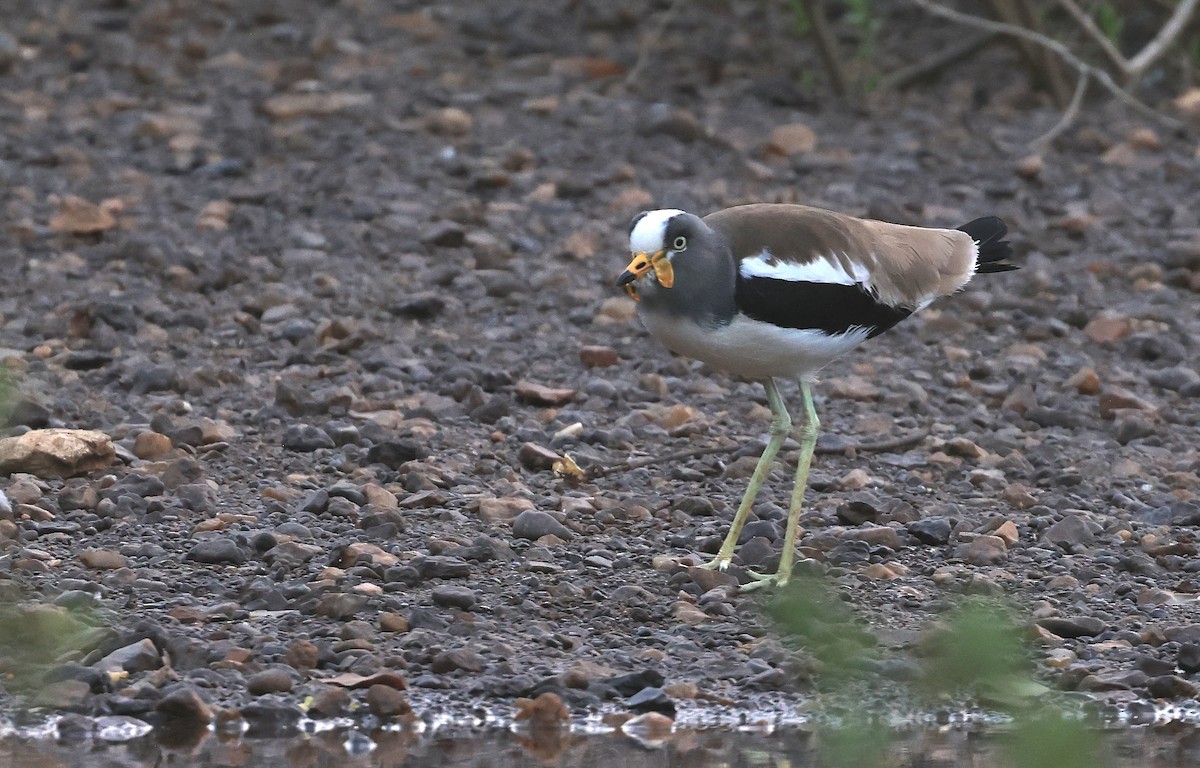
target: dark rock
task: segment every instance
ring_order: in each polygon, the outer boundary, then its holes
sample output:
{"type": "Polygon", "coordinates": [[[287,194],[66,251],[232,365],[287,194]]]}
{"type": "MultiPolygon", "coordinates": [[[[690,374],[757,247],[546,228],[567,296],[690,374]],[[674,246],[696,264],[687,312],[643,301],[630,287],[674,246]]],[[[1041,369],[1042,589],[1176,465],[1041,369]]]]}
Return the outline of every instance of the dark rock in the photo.
{"type": "Polygon", "coordinates": [[[1200,671],[1200,644],[1192,643],[1184,643],[1180,645],[1176,660],[1176,664],[1180,670],[1188,674],[1193,674],[1200,671]]]}
{"type": "Polygon", "coordinates": [[[528,509],[521,513],[514,519],[512,529],[514,537],[535,540],[547,535],[553,535],[565,540],[574,539],[574,534],[551,515],[545,511],[533,509],[528,509]]]}
{"type": "Polygon", "coordinates": [[[1037,620],[1037,624],[1046,630],[1060,637],[1066,638],[1091,637],[1098,635],[1105,630],[1106,624],[1101,620],[1090,617],[1068,618],[1050,617],[1037,620]]]}
{"type": "Polygon", "coordinates": [[[471,569],[470,564],[460,557],[448,556],[428,556],[414,559],[411,563],[422,579],[449,579],[466,578],[470,575],[471,569]]]}
{"type": "Polygon", "coordinates": [[[185,559],[208,564],[230,563],[235,565],[244,563],[248,558],[247,552],[233,540],[228,538],[214,538],[201,541],[194,545],[187,555],[185,559]]]}
{"type": "Polygon", "coordinates": [[[468,611],[476,607],[477,597],[475,591],[467,587],[452,585],[439,585],[432,590],[431,596],[434,603],[444,607],[453,607],[468,611]]]}
{"type": "Polygon", "coordinates": [[[410,714],[413,709],[402,692],[391,686],[376,684],[369,687],[366,696],[367,705],[370,712],[381,719],[387,719],[410,714]]]}
{"type": "Polygon", "coordinates": [[[1081,552],[1095,543],[1095,535],[1090,524],[1079,515],[1071,514],[1047,528],[1043,535],[1045,541],[1052,544],[1069,553],[1081,552]]]}
{"type": "Polygon", "coordinates": [[[193,685],[182,683],[171,687],[159,701],[155,707],[156,712],[165,718],[202,723],[209,723],[213,716],[213,710],[205,699],[193,685]]]}
{"type": "Polygon", "coordinates": [[[425,458],[427,452],[420,444],[413,440],[398,440],[377,443],[368,449],[367,462],[382,464],[392,469],[398,469],[404,463],[425,458]]]}
{"type": "Polygon", "coordinates": [[[947,544],[953,527],[951,521],[946,518],[937,517],[935,518],[927,518],[911,522],[906,525],[906,530],[923,544],[939,546],[947,544]]]}
{"type": "Polygon", "coordinates": [[[336,447],[332,438],[324,431],[314,426],[306,424],[291,424],[285,431],[282,441],[282,446],[287,449],[302,452],[311,452],[320,449],[331,449],[336,447]]]}
{"type": "Polygon", "coordinates": [[[1158,677],[1150,678],[1146,683],[1146,687],[1152,697],[1171,700],[1194,699],[1200,689],[1193,683],[1177,675],[1164,675],[1158,677]]]}
{"type": "Polygon", "coordinates": [[[845,502],[838,506],[836,513],[839,521],[846,525],[855,526],[860,525],[865,522],[876,522],[884,511],[880,501],[873,494],[865,492],[858,492],[853,495],[845,502]]]}
{"type": "Polygon", "coordinates": [[[640,713],[651,712],[656,712],[673,718],[676,713],[676,705],[661,687],[647,687],[639,691],[632,696],[627,698],[625,703],[626,707],[632,711],[640,713]]]}
{"type": "Polygon", "coordinates": [[[620,696],[629,697],[646,688],[660,688],[664,682],[664,676],[656,670],[646,669],[639,672],[624,674],[608,678],[602,681],[614,689],[620,696]]]}
{"type": "Polygon", "coordinates": [[[468,648],[460,648],[438,654],[432,661],[431,668],[435,673],[442,674],[460,670],[473,673],[480,672],[486,665],[484,658],[477,652],[468,648]]]}
{"type": "Polygon", "coordinates": [[[260,700],[241,707],[239,713],[248,727],[243,735],[247,738],[262,738],[288,736],[298,733],[298,727],[305,713],[298,707],[290,703],[270,700],[260,700]]]}
{"type": "Polygon", "coordinates": [[[253,674],[246,680],[246,688],[249,693],[256,696],[275,693],[286,693],[292,690],[294,683],[293,677],[284,669],[273,667],[253,674]]]}

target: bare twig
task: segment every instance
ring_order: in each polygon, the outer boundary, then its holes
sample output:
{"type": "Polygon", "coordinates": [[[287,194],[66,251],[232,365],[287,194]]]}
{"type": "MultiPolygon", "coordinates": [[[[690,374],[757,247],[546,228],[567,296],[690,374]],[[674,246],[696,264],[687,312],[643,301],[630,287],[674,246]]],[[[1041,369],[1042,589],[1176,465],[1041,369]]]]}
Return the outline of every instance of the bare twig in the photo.
{"type": "Polygon", "coordinates": [[[1123,73],[1127,71],[1129,63],[1104,32],[1097,25],[1090,15],[1083,11],[1074,0],[1059,0],[1059,4],[1066,10],[1101,49],[1117,69],[1123,73]]]}
{"type": "Polygon", "coordinates": [[[1140,78],[1150,66],[1172,46],[1194,15],[1200,0],[1181,0],[1166,23],[1146,46],[1129,61],[1127,73],[1132,80],[1140,78]]]}
{"type": "Polygon", "coordinates": [[[663,463],[702,456],[735,451],[736,447],[726,446],[718,446],[686,450],[655,457],[648,457],[640,459],[631,459],[611,466],[590,468],[586,474],[589,480],[663,463]]]}
{"type": "MultiPolygon", "coordinates": [[[[610,466],[589,468],[586,473],[587,480],[592,480],[611,475],[660,464],[714,454],[729,453],[737,450],[737,446],[716,446],[684,450],[659,456],[628,460],[610,466]]],[[[817,445],[814,452],[818,454],[835,454],[855,452],[873,452],[893,450],[918,443],[930,434],[930,427],[928,425],[894,437],[882,439],[877,441],[828,446],[817,445]]]]}
{"type": "Polygon", "coordinates": [[[650,35],[643,37],[640,43],[638,57],[633,66],[628,72],[625,79],[625,84],[632,84],[636,82],[647,65],[652,51],[656,49],[666,32],[674,21],[680,10],[687,0],[674,0],[661,17],[659,23],[650,35]]]}
{"type": "Polygon", "coordinates": [[[902,89],[916,82],[935,75],[993,42],[1000,36],[993,32],[984,32],[952,44],[921,61],[898,70],[883,79],[880,84],[880,89],[884,91],[902,89]]]}
{"type": "MultiPolygon", "coordinates": [[[[1064,110],[1069,102],[1069,87],[1061,62],[1057,60],[1047,51],[1028,40],[1017,38],[1016,43],[1021,54],[1034,78],[1040,81],[1053,97],[1056,105],[1064,110]]],[[[1002,22],[1015,27],[1041,33],[1041,24],[1039,18],[1030,7],[1027,0],[989,0],[995,16],[1002,22]]]]}
{"type": "MultiPolygon", "coordinates": [[[[1178,121],[1153,109],[1120,87],[1108,72],[1086,63],[1060,42],[1041,33],[1021,27],[976,16],[951,9],[929,0],[910,0],[911,3],[932,14],[960,24],[1028,40],[1044,47],[1058,56],[1082,75],[1086,74],[1098,82],[1115,97],[1140,114],[1172,130],[1179,130],[1184,126],[1178,121]]],[[[1194,6],[1199,0],[1184,0],[1184,4],[1194,6]]]]}
{"type": "Polygon", "coordinates": [[[815,450],[816,454],[832,454],[854,452],[873,452],[888,451],[916,444],[930,435],[931,430],[928,424],[910,432],[876,441],[850,444],[839,446],[817,446],[815,450]]]}
{"type": "Polygon", "coordinates": [[[1078,77],[1075,91],[1070,102],[1056,123],[1046,133],[1029,143],[1036,147],[1047,147],[1065,131],[1078,115],[1090,80],[1090,75],[1086,72],[1081,72],[1078,77]]]}
{"type": "Polygon", "coordinates": [[[829,76],[832,88],[839,97],[845,96],[847,92],[845,69],[838,51],[836,39],[830,27],[823,5],[823,0],[800,0],[811,26],[811,31],[817,43],[819,52],[822,58],[829,76]]]}

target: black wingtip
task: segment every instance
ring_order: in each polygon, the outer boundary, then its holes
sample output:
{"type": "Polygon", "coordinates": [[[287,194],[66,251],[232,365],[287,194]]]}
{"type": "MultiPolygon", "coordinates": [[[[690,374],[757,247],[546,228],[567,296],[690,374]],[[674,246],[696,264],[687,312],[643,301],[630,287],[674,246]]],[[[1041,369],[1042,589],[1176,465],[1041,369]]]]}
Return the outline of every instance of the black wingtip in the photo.
{"type": "Polygon", "coordinates": [[[978,245],[978,251],[976,271],[980,273],[995,273],[1016,270],[1020,266],[1005,261],[1015,255],[1010,242],[1003,239],[1009,229],[1003,220],[995,216],[988,216],[975,219],[957,228],[972,237],[978,245]]]}

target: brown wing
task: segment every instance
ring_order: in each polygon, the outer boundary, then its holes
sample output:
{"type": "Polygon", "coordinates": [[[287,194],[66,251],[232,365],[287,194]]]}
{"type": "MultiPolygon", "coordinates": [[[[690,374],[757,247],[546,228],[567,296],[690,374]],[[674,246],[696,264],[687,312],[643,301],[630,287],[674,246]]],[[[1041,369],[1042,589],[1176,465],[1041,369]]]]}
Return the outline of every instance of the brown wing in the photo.
{"type": "Polygon", "coordinates": [[[744,257],[754,256],[766,249],[777,259],[796,264],[808,264],[817,259],[834,260],[846,273],[853,274],[866,270],[870,275],[868,288],[884,303],[895,306],[918,307],[939,296],[952,293],[965,285],[974,272],[976,248],[970,236],[960,231],[906,226],[858,218],[808,206],[780,204],[755,204],[726,209],[706,216],[705,221],[727,237],[734,253],[744,257]]]}

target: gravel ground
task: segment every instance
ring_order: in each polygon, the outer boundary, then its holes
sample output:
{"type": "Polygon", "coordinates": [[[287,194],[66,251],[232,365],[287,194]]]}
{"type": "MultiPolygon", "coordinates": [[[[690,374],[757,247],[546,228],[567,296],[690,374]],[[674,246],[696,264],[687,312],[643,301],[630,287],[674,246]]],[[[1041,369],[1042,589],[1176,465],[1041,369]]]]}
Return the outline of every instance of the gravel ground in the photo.
{"type": "MultiPolygon", "coordinates": [[[[0,586],[33,626],[75,608],[100,629],[37,693],[53,709],[151,718],[235,710],[264,731],[288,726],[302,711],[325,717],[365,708],[383,718],[433,710],[462,718],[551,690],[574,708],[712,706],[743,714],[801,705],[813,688],[807,655],[773,638],[757,597],[736,590],[741,567],[774,567],[792,471],[773,472],[730,575],[691,569],[716,549],[764,439],[768,419],[762,390],[672,356],[650,340],[611,281],[627,260],[625,227],[639,209],[673,206],[702,213],[744,201],[799,201],[906,223],[951,226],[991,213],[1008,220],[1024,270],[984,277],[829,368],[817,389],[825,450],[815,463],[800,546],[901,659],[929,622],[964,593],[1004,594],[1024,607],[1044,654],[1039,674],[1054,685],[1112,703],[1195,699],[1200,681],[1197,544],[1200,422],[1200,174],[1196,143],[1098,105],[1042,159],[1024,147],[1058,117],[1025,83],[1011,53],[999,47],[918,92],[871,96],[870,113],[826,100],[776,64],[790,49],[748,2],[724,16],[681,13],[660,34],[634,3],[344,3],[19,0],[0,45],[0,177],[6,190],[0,263],[0,350],[18,379],[10,435],[45,426],[102,431],[117,447],[111,466],[64,480],[14,471],[0,482],[12,508],[0,522],[0,586]],[[573,483],[549,468],[566,451],[585,469],[612,468],[631,458],[720,445],[729,449],[573,483]],[[928,426],[929,436],[891,452],[843,449],[928,426]],[[624,76],[646,51],[633,84],[624,76]]],[[[954,28],[919,25],[930,48],[956,38],[954,28]]]]}

